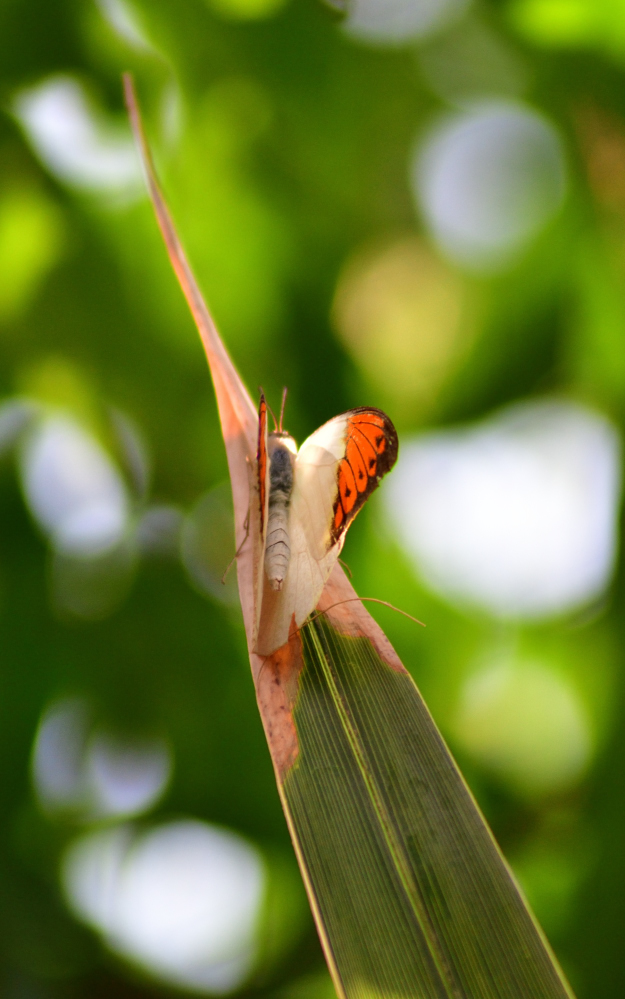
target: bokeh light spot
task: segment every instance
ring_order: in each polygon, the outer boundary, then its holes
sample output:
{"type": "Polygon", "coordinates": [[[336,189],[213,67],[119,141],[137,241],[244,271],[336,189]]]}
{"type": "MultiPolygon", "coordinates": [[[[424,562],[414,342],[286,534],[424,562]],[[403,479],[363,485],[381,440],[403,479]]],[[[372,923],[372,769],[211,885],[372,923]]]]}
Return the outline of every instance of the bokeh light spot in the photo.
{"type": "Polygon", "coordinates": [[[540,662],[503,662],[490,665],[471,676],[465,684],[453,730],[463,748],[485,767],[522,794],[537,795],[564,791],[577,782],[589,762],[591,742],[586,712],[580,698],[566,677],[540,662]]]}
{"type": "Polygon", "coordinates": [[[84,801],[85,792],[83,758],[87,734],[88,718],[88,706],[82,698],[69,698],[53,704],[46,709],[40,721],[33,748],[32,767],[33,781],[40,802],[46,809],[75,808],[84,801]]]}
{"type": "Polygon", "coordinates": [[[63,222],[61,212],[53,202],[42,194],[33,190],[12,190],[8,189],[0,201],[0,288],[0,320],[8,320],[15,317],[28,307],[43,280],[58,260],[63,250],[63,222]]]}
{"type": "Polygon", "coordinates": [[[17,397],[7,399],[0,404],[0,459],[19,441],[22,434],[31,424],[38,414],[39,408],[37,404],[30,399],[17,397]]]}
{"type": "Polygon", "coordinates": [[[190,579],[199,591],[227,604],[236,605],[239,599],[236,578],[236,567],[232,562],[235,554],[234,531],[234,519],[230,484],[224,483],[207,492],[198,502],[184,521],[181,536],[181,557],[190,579]],[[229,571],[224,582],[224,575],[229,566],[229,571]]]}
{"type": "Polygon", "coordinates": [[[412,168],[414,190],[423,215],[440,247],[453,260],[471,271],[495,271],[509,265],[515,256],[554,214],[562,203],[565,189],[565,170],[563,150],[558,133],[546,118],[520,104],[500,101],[486,104],[443,120],[422,138],[412,168]]]}
{"type": "Polygon", "coordinates": [[[258,20],[270,17],[279,11],[289,0],[206,0],[207,4],[218,13],[229,19],[245,21],[250,20],[258,20]]]}
{"type": "Polygon", "coordinates": [[[256,931],[265,884],[264,864],[257,850],[234,833],[194,820],[179,820],[137,835],[127,825],[86,834],[69,847],[62,868],[62,880],[68,903],[78,916],[99,931],[112,949],[164,981],[199,992],[224,993],[239,987],[252,967],[256,948],[256,931]]]}
{"type": "Polygon", "coordinates": [[[136,12],[125,0],[95,0],[96,4],[104,18],[117,35],[138,51],[153,51],[153,47],[147,38],[136,12]]]}
{"type": "Polygon", "coordinates": [[[517,52],[508,45],[497,31],[476,17],[471,16],[420,46],[417,54],[419,64],[427,82],[433,91],[443,99],[463,107],[472,102],[505,97],[519,97],[527,87],[529,76],[527,67],[517,52]]]}
{"type": "Polygon", "coordinates": [[[610,3],[594,3],[589,0],[517,0],[511,4],[511,19],[517,28],[534,43],[553,45],[574,46],[594,43],[607,33],[610,20],[613,28],[619,20],[619,5],[610,3]]]}
{"type": "Polygon", "coordinates": [[[124,741],[105,733],[95,733],[88,745],[85,761],[88,782],[96,814],[103,816],[129,816],[144,813],[159,800],[168,784],[171,772],[171,756],[167,745],[160,741],[142,742],[138,740],[124,741]]]}
{"type": "Polygon", "coordinates": [[[343,341],[372,384],[392,402],[395,419],[402,412],[421,408],[433,400],[450,371],[463,355],[471,339],[474,327],[472,302],[465,281],[447,266],[417,237],[408,236],[387,246],[359,252],[347,262],[340,276],[333,305],[333,321],[343,341]]]}
{"type": "Polygon", "coordinates": [[[348,6],[344,29],[347,34],[355,39],[374,45],[400,45],[412,40],[426,37],[460,16],[469,6],[470,0],[351,0],[348,6]]]}
{"type": "Polygon", "coordinates": [[[127,125],[118,125],[91,107],[81,84],[70,76],[54,76],[44,80],[34,87],[20,92],[14,98],[15,113],[38,156],[51,172],[61,180],[80,190],[114,194],[139,195],[142,181],[138,158],[127,125]]]}
{"type": "Polygon", "coordinates": [[[107,551],[120,542],[126,529],[129,510],[125,487],[119,473],[100,444],[69,415],[59,413],[45,417],[25,441],[20,457],[22,485],[29,508],[42,529],[49,534],[53,545],[66,554],[91,556],[107,551]]]}
{"type": "Polygon", "coordinates": [[[163,739],[120,736],[93,727],[89,704],[85,698],[73,697],[54,702],[42,714],[34,742],[31,767],[34,787],[39,801],[47,812],[70,810],[85,821],[106,817],[129,817],[145,813],[162,797],[168,785],[172,770],[171,750],[163,739]]]}
{"type": "Polygon", "coordinates": [[[435,591],[453,601],[476,604],[502,618],[539,618],[563,613],[599,597],[610,581],[616,554],[620,480],[620,446],[615,428],[603,417],[577,404],[554,400],[546,400],[510,406],[476,427],[428,434],[402,444],[397,469],[384,490],[389,518],[420,575],[435,591]]]}
{"type": "Polygon", "coordinates": [[[135,535],[138,548],[142,554],[153,556],[178,556],[180,545],[180,538],[183,522],[183,514],[180,509],[171,505],[160,504],[147,507],[141,515],[137,522],[135,535]]]}

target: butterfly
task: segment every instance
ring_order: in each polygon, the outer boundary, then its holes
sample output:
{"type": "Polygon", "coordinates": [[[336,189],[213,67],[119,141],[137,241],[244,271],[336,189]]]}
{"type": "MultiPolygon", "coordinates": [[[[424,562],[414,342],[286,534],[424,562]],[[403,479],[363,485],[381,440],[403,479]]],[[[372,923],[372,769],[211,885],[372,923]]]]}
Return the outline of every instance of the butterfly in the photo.
{"type": "Polygon", "coordinates": [[[347,529],[381,479],[395,464],[398,451],[397,433],[389,417],[379,409],[365,407],[351,410],[333,418],[318,429],[298,448],[293,438],[282,429],[282,409],[279,424],[273,432],[268,432],[268,406],[261,392],[258,422],[258,444],[256,465],[260,544],[255,561],[256,622],[254,650],[261,655],[269,655],[287,642],[292,626],[301,627],[314,609],[343,547],[347,529]]]}

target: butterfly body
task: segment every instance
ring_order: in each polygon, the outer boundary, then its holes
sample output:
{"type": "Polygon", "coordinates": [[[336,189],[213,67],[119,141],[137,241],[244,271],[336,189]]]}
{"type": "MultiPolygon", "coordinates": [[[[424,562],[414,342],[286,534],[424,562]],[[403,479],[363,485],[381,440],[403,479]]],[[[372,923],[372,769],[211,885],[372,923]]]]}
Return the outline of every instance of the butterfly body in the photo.
{"type": "Polygon", "coordinates": [[[281,430],[269,434],[267,430],[267,405],[261,396],[257,461],[258,492],[260,520],[260,549],[256,558],[256,620],[255,651],[262,655],[270,654],[287,642],[292,626],[300,627],[315,607],[343,546],[347,529],[367,498],[396,460],[398,446],[396,432],[389,418],[379,410],[366,408],[349,411],[330,420],[309,437],[298,450],[293,439],[281,430]]]}
{"type": "Polygon", "coordinates": [[[269,489],[268,494],[268,511],[264,563],[265,572],[270,585],[275,590],[281,590],[287,573],[291,553],[288,521],[290,504],[294,481],[294,459],[297,452],[295,441],[290,436],[280,433],[268,434],[269,489]]]}

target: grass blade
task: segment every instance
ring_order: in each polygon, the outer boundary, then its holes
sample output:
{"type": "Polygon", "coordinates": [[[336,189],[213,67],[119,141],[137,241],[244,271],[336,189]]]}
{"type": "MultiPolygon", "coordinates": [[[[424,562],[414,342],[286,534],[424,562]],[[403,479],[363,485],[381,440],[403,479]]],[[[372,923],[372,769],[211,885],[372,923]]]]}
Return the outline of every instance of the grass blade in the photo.
{"type": "Polygon", "coordinates": [[[345,995],[359,999],[372,996],[475,997],[559,997],[570,995],[499,853],[410,676],[388,666],[368,638],[345,635],[321,617],[302,629],[303,669],[293,713],[299,749],[297,762],[284,777],[283,789],[320,910],[345,995]]]}
{"type": "Polygon", "coordinates": [[[337,992],[348,999],[562,999],[573,996],[414,684],[383,633],[364,608],[340,567],[336,566],[317,607],[322,614],[291,635],[289,643],[265,659],[250,651],[254,617],[255,538],[259,520],[250,497],[257,429],[255,407],[222,344],[189,267],[154,173],[130,77],[125,78],[127,104],[142,155],[154,208],[173,264],[201,333],[213,377],[233,485],[237,546],[244,540],[247,517],[252,544],[244,547],[236,566],[257,697],[292,838],[337,992]]]}

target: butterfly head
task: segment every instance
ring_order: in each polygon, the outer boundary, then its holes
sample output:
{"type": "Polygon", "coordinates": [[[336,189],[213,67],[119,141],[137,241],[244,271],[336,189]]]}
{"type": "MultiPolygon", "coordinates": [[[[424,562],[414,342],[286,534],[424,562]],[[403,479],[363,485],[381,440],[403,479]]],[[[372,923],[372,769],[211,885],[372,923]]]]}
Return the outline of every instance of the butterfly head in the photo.
{"type": "Polygon", "coordinates": [[[282,397],[279,422],[277,421],[271,407],[266,403],[264,394],[261,388],[261,399],[271,414],[274,422],[275,430],[268,434],[268,454],[271,459],[272,452],[281,447],[286,448],[294,457],[297,453],[297,445],[295,441],[288,432],[283,429],[283,421],[287,392],[287,388],[284,386],[282,397]]]}
{"type": "Polygon", "coordinates": [[[281,430],[277,430],[268,434],[268,452],[269,456],[279,447],[285,448],[295,456],[297,453],[297,445],[295,441],[288,432],[281,430]]]}

